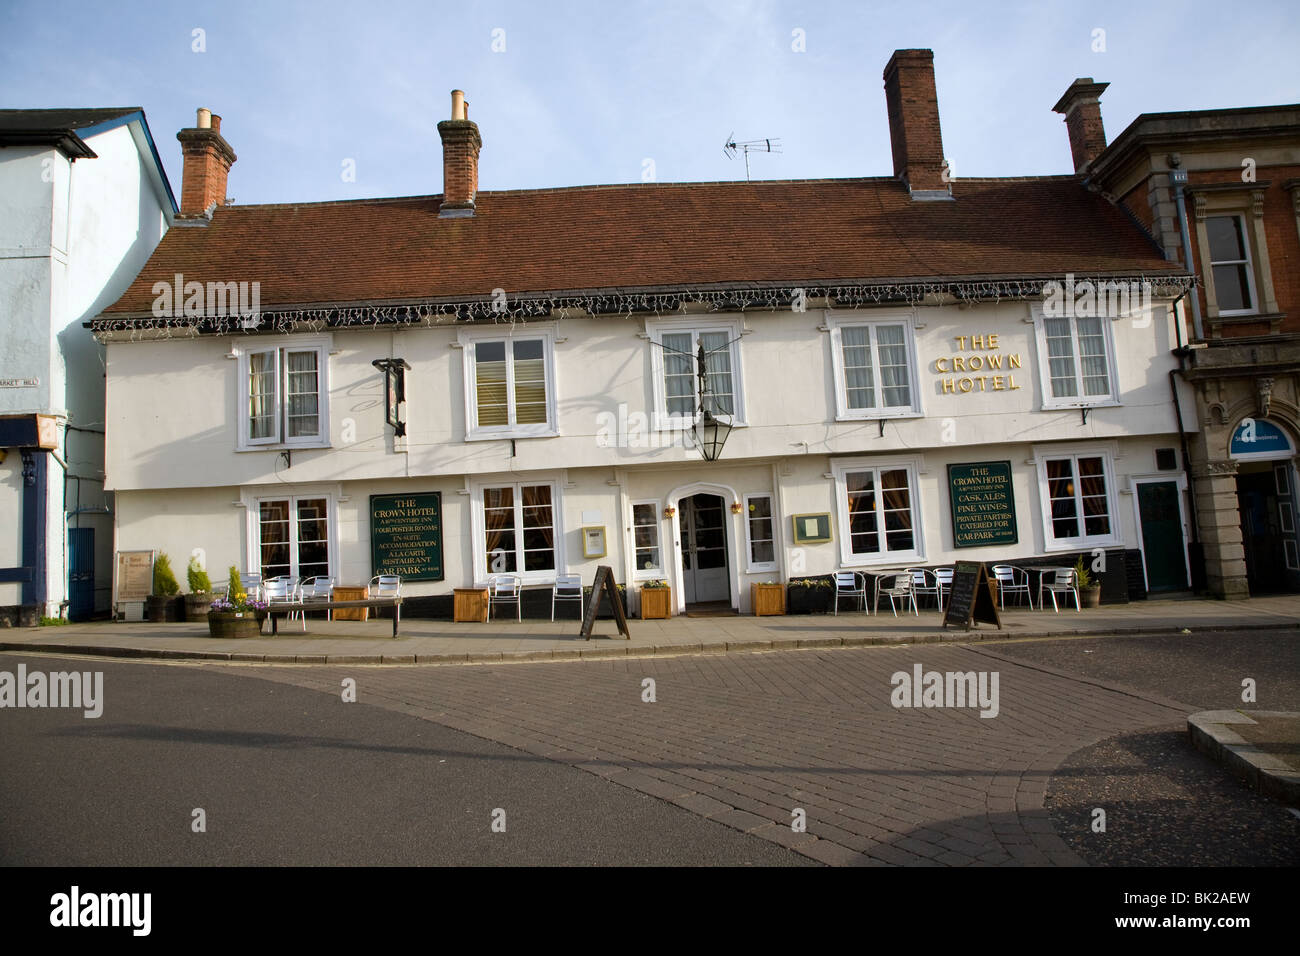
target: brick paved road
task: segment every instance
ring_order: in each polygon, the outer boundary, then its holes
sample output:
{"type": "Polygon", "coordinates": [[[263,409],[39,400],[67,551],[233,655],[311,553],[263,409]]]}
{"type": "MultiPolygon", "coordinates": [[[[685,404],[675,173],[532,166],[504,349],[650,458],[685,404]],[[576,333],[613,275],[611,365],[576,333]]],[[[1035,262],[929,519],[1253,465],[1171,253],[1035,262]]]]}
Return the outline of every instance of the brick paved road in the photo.
{"type": "Polygon", "coordinates": [[[1083,861],[1056,836],[1043,804],[1049,774],[1072,752],[1118,733],[1179,721],[1188,708],[1161,698],[1117,690],[990,656],[977,647],[928,646],[463,667],[231,667],[232,672],[338,694],[342,677],[356,678],[359,701],[416,716],[577,767],[827,863],[864,865],[1079,864],[1083,861]],[[896,709],[890,704],[891,675],[916,663],[931,671],[999,671],[1000,711],[994,719],[980,718],[976,709],[896,709]],[[794,833],[790,827],[794,807],[807,811],[807,833],[794,833]],[[654,678],[657,701],[642,702],[643,678],[654,678]]]}

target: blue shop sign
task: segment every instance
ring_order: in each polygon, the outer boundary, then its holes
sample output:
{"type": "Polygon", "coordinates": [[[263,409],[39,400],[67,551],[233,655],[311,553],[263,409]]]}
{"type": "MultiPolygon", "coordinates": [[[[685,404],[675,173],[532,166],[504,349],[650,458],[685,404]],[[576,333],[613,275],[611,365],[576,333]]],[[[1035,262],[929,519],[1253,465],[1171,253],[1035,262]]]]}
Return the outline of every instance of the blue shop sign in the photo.
{"type": "Polygon", "coordinates": [[[1292,451],[1291,443],[1281,428],[1269,421],[1249,419],[1243,421],[1234,432],[1230,445],[1230,454],[1234,457],[1245,455],[1254,455],[1278,453],[1286,454],[1292,451]]]}

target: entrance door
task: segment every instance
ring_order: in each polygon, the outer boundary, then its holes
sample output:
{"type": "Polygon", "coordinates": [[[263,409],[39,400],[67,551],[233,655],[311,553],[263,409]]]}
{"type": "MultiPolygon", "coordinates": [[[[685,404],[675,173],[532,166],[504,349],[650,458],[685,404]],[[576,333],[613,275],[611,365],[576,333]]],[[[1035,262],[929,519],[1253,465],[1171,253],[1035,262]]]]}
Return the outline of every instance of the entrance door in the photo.
{"type": "Polygon", "coordinates": [[[1180,508],[1178,484],[1174,481],[1137,482],[1138,506],[1142,532],[1144,558],[1148,592],[1158,592],[1185,590],[1188,586],[1183,524],[1180,508]]]}
{"type": "Polygon", "coordinates": [[[723,499],[719,496],[702,493],[682,501],[680,518],[685,604],[695,604],[730,600],[725,524],[725,507],[723,499]]]}
{"type": "Polygon", "coordinates": [[[1288,591],[1288,564],[1295,564],[1294,543],[1289,563],[1286,538],[1295,538],[1290,496],[1279,494],[1278,479],[1272,462],[1254,462],[1239,464],[1237,487],[1248,583],[1252,595],[1288,591]],[[1289,536],[1283,527],[1284,523],[1291,525],[1289,536]]]}
{"type": "Polygon", "coordinates": [[[94,563],[94,528],[73,528],[68,530],[69,552],[69,619],[74,622],[90,620],[94,611],[95,582],[94,563]]]}

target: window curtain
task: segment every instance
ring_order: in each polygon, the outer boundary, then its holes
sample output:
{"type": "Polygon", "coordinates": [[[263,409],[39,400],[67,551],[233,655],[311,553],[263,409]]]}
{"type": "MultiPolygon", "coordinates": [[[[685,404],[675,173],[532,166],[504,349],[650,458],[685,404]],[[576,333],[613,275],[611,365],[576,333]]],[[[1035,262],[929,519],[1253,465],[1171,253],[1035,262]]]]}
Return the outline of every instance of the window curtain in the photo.
{"type": "Polygon", "coordinates": [[[550,485],[522,486],[524,565],[526,571],[554,569],[554,518],[550,485]]]}
{"type": "Polygon", "coordinates": [[[277,353],[272,351],[250,353],[249,358],[249,438],[253,440],[274,438],[275,420],[276,364],[277,353]]]}
{"type": "Polygon", "coordinates": [[[514,398],[517,424],[545,424],[548,418],[544,358],[544,343],[540,340],[520,340],[513,343],[514,398]]]}
{"type": "Polygon", "coordinates": [[[1073,352],[1072,335],[1068,319],[1047,317],[1043,320],[1049,360],[1049,370],[1052,395],[1057,398],[1078,396],[1078,392],[1073,352]]]}
{"type": "Polygon", "coordinates": [[[875,407],[874,381],[871,359],[868,326],[854,326],[841,328],[841,338],[845,379],[847,404],[850,409],[867,409],[875,407]]]}
{"type": "Polygon", "coordinates": [[[910,504],[910,492],[907,471],[903,469],[885,471],[881,475],[882,500],[884,511],[884,521],[886,536],[886,548],[891,551],[910,550],[914,547],[913,525],[910,504]]]}
{"type": "Polygon", "coordinates": [[[488,573],[512,573],[516,571],[516,537],[513,487],[484,489],[484,500],[485,549],[488,573]]]}
{"type": "Polygon", "coordinates": [[[319,435],[319,407],[317,353],[312,351],[286,353],[287,373],[287,429],[289,438],[319,435]]]}
{"type": "Polygon", "coordinates": [[[1081,367],[1083,378],[1084,394],[1088,396],[1108,395],[1110,391],[1102,319],[1098,317],[1084,317],[1077,320],[1081,367]]]}
{"type": "Polygon", "coordinates": [[[902,325],[875,326],[881,381],[883,406],[888,407],[906,407],[911,405],[905,332],[902,325]]]}
{"type": "Polygon", "coordinates": [[[505,342],[477,342],[474,347],[477,418],[478,426],[504,426],[509,424],[509,409],[507,389],[505,342]]]}
{"type": "Polygon", "coordinates": [[[700,334],[699,340],[705,351],[705,364],[708,393],[706,406],[711,412],[730,415],[734,414],[733,390],[728,334],[724,332],[709,332],[700,334]]]}

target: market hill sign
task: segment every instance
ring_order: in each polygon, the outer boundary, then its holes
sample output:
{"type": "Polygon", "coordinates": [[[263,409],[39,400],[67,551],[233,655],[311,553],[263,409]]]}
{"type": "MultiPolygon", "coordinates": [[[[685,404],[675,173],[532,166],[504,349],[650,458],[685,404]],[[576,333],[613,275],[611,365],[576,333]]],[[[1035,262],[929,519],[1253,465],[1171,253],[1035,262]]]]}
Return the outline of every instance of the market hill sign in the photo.
{"type": "Polygon", "coordinates": [[[941,380],[943,394],[968,393],[975,391],[1004,391],[1019,390],[1021,386],[1015,383],[1012,371],[1022,369],[1022,357],[1020,353],[1001,353],[998,333],[953,337],[958,352],[971,352],[983,354],[956,354],[935,359],[933,365],[935,372],[947,375],[957,372],[984,374],[945,378],[941,380]]]}

